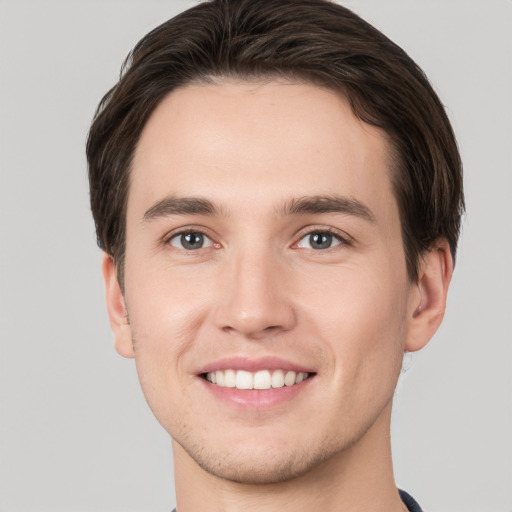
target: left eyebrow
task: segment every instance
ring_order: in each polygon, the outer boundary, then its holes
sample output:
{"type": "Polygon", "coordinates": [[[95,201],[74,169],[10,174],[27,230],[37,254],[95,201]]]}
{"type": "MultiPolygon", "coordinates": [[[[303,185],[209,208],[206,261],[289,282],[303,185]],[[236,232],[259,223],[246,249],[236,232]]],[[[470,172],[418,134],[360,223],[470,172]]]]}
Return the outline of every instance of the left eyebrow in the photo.
{"type": "Polygon", "coordinates": [[[368,207],[361,202],[353,198],[335,195],[316,195],[314,196],[306,196],[299,198],[294,198],[285,204],[281,212],[282,215],[312,214],[333,213],[339,213],[352,216],[357,217],[372,223],[376,222],[375,216],[368,207]]]}

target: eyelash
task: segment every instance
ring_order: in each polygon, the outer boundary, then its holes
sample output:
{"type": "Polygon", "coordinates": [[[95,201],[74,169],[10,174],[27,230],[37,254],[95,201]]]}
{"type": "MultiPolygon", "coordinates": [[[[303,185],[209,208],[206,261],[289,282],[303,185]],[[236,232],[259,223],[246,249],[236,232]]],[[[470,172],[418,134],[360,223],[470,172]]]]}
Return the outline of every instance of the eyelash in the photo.
{"type": "MultiPolygon", "coordinates": [[[[299,245],[301,241],[316,234],[327,234],[337,240],[338,244],[323,249],[305,248],[305,249],[316,252],[323,252],[339,246],[349,246],[353,245],[353,241],[348,234],[341,235],[339,231],[329,227],[311,226],[302,230],[297,241],[293,243],[291,247],[294,249],[300,248],[299,245]]],[[[172,233],[165,237],[164,244],[172,246],[171,241],[185,235],[200,235],[209,241],[208,247],[201,247],[196,250],[212,247],[220,248],[221,244],[213,240],[203,229],[194,227],[188,227],[172,233]]],[[[188,252],[195,252],[194,249],[176,248],[188,252]]]]}
{"type": "MultiPolygon", "coordinates": [[[[185,235],[201,235],[211,243],[206,247],[200,247],[199,249],[207,248],[212,246],[216,246],[220,247],[220,244],[216,243],[203,229],[194,227],[188,227],[172,233],[167,236],[163,239],[164,244],[172,246],[171,241],[185,235]]],[[[194,252],[194,249],[188,249],[182,248],[180,249],[184,251],[189,252],[194,252]]],[[[175,247],[179,249],[181,248],[175,247]]]]}
{"type": "Polygon", "coordinates": [[[300,242],[306,238],[316,234],[327,234],[331,236],[339,242],[335,245],[324,249],[305,248],[308,250],[316,252],[322,252],[330,250],[335,248],[339,246],[345,246],[345,247],[353,245],[353,239],[349,235],[345,234],[342,235],[339,231],[329,227],[315,226],[310,226],[304,229],[300,234],[300,238],[293,244],[292,248],[299,248],[298,245],[300,242]]]}

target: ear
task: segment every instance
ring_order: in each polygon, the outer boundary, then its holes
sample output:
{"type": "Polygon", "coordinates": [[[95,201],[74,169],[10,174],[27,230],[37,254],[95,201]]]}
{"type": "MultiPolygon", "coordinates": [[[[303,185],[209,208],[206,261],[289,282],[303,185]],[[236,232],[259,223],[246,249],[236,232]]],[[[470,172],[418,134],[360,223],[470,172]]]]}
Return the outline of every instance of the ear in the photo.
{"type": "Polygon", "coordinates": [[[104,253],[102,263],[102,271],[104,279],[107,309],[111,326],[115,339],[115,349],[121,355],[128,358],[133,358],[134,356],[131,327],[129,323],[128,316],[123,293],[118,281],[115,264],[111,256],[104,253]]]}
{"type": "Polygon", "coordinates": [[[443,239],[436,243],[433,248],[423,254],[420,262],[419,277],[415,287],[409,312],[410,316],[409,329],[405,349],[411,352],[419,350],[424,347],[436,332],[444,316],[446,304],[448,289],[453,271],[453,262],[449,245],[447,241],[443,239]]]}

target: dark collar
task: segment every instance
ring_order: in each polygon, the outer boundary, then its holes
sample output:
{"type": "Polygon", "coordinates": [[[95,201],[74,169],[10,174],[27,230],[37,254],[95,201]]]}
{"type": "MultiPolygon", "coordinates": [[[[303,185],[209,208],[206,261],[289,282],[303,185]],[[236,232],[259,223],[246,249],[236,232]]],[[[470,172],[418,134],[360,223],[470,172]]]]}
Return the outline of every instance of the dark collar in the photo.
{"type": "MultiPolygon", "coordinates": [[[[407,507],[409,512],[422,512],[422,510],[418,503],[406,492],[402,490],[398,490],[399,494],[403,502],[407,507]]],[[[176,508],[175,510],[174,508],[172,512],[176,512],[176,508]]]]}
{"type": "Polygon", "coordinates": [[[403,502],[407,507],[409,512],[422,512],[422,510],[418,503],[417,503],[413,497],[406,492],[402,490],[399,490],[399,495],[403,502]]]}

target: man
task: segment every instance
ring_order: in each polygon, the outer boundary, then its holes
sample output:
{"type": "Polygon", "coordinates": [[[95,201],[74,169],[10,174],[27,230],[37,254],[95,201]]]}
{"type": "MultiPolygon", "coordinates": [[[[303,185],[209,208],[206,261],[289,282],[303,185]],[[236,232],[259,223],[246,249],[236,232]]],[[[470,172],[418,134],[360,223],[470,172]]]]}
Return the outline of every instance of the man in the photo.
{"type": "Polygon", "coordinates": [[[200,4],[156,28],[135,47],[118,84],[101,101],[87,144],[92,205],[103,261],[108,310],[118,353],[135,359],[142,389],[157,419],[172,437],[178,512],[254,510],[390,511],[421,510],[411,497],[394,485],[389,436],[391,405],[404,351],[417,351],[429,341],[442,320],[453,266],[463,204],[461,162],[445,110],[421,71],[401,49],[346,8],[321,0],[277,1],[217,0],[200,4]]]}

